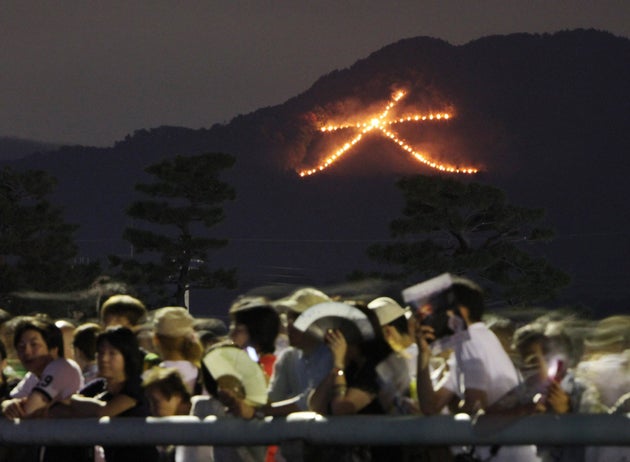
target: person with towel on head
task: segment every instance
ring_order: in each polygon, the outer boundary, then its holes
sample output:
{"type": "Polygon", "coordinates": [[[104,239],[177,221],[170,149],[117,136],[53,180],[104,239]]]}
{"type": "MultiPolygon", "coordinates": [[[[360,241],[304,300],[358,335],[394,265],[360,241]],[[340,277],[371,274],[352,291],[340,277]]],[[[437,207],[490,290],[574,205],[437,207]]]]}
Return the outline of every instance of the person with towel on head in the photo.
{"type": "Polygon", "coordinates": [[[194,328],[194,319],[185,307],[163,307],[156,311],[153,320],[154,342],[162,360],[159,366],[163,368],[175,368],[180,374],[189,392],[193,395],[203,394],[203,388],[200,369],[203,348],[197,338],[194,328]]]}
{"type": "Polygon", "coordinates": [[[402,308],[398,302],[389,297],[377,297],[366,306],[375,313],[381,326],[383,337],[392,349],[392,353],[376,367],[381,385],[381,392],[380,399],[387,412],[391,414],[409,414],[417,412],[417,405],[413,402],[412,391],[415,396],[415,380],[418,350],[415,342],[410,332],[408,322],[410,311],[402,308]]]}

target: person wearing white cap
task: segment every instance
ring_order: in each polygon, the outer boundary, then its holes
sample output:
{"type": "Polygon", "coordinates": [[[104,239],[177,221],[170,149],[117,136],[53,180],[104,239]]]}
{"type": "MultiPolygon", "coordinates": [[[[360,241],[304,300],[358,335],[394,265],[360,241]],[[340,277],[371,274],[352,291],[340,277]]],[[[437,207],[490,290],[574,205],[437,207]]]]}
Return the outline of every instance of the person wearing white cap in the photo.
{"type": "Polygon", "coordinates": [[[381,327],[384,338],[393,350],[391,354],[383,361],[376,368],[381,384],[379,399],[388,413],[397,414],[417,413],[417,406],[413,401],[412,391],[415,387],[418,347],[409,332],[407,317],[408,310],[403,309],[394,299],[387,297],[379,297],[370,302],[367,307],[375,313],[381,327]]]}

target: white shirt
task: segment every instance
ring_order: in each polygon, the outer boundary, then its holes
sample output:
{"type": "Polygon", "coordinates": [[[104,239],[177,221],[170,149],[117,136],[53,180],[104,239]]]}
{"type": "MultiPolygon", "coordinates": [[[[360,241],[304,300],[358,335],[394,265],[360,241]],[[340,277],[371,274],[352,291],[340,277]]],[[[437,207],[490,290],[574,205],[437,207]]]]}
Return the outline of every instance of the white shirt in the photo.
{"type": "Polygon", "coordinates": [[[508,392],[517,386],[520,381],[518,373],[512,362],[494,333],[481,322],[471,324],[468,328],[469,339],[456,346],[455,350],[449,359],[449,375],[443,387],[463,398],[465,389],[474,389],[484,391],[487,396],[487,406],[491,405],[508,392]]]}
{"type": "MultiPolygon", "coordinates": [[[[449,359],[449,372],[443,387],[463,398],[465,389],[473,389],[484,391],[487,397],[487,406],[492,404],[519,384],[520,378],[516,369],[495,334],[491,331],[481,322],[477,322],[468,326],[469,339],[455,345],[455,350],[449,359]]],[[[496,455],[490,461],[495,462],[518,462],[541,461],[536,454],[536,446],[501,446],[496,455]]],[[[485,446],[477,446],[475,453],[483,460],[489,457],[490,448],[485,446]]]]}
{"type": "MultiPolygon", "coordinates": [[[[179,372],[186,387],[189,392],[194,394],[195,385],[200,371],[194,364],[189,361],[185,360],[167,360],[160,363],[159,366],[165,368],[175,368],[179,372]]],[[[206,392],[200,394],[208,394],[206,392]]]]}
{"type": "Polygon", "coordinates": [[[411,378],[408,367],[406,358],[395,352],[391,352],[387,357],[376,366],[376,371],[379,384],[379,399],[385,411],[390,414],[403,414],[403,410],[400,406],[400,400],[410,395],[410,388],[411,378]]]}
{"type": "Polygon", "coordinates": [[[35,389],[43,393],[53,401],[66,399],[79,390],[84,384],[83,376],[80,368],[73,360],[63,358],[59,358],[50,362],[45,368],[42,373],[41,378],[30,372],[29,371],[11,392],[11,398],[20,398],[29,396],[35,389]]]}

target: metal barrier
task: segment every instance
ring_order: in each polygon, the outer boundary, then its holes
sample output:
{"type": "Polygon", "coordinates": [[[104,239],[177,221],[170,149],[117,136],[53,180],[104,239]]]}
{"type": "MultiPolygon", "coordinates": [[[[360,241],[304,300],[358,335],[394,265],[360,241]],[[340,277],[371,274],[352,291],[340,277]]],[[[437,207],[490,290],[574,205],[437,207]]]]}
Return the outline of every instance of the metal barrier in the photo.
{"type": "Polygon", "coordinates": [[[336,445],[452,445],[460,444],[505,445],[537,444],[607,446],[630,446],[630,414],[590,414],[555,415],[547,414],[515,418],[482,416],[473,423],[467,416],[369,416],[325,417],[312,413],[296,413],[283,418],[268,418],[264,420],[246,420],[226,417],[222,418],[210,417],[202,421],[194,417],[182,416],[165,418],[61,419],[39,419],[15,421],[0,418],[0,445],[13,444],[58,445],[126,444],[233,445],[251,445],[274,444],[287,441],[301,441],[313,444],[336,445]]]}

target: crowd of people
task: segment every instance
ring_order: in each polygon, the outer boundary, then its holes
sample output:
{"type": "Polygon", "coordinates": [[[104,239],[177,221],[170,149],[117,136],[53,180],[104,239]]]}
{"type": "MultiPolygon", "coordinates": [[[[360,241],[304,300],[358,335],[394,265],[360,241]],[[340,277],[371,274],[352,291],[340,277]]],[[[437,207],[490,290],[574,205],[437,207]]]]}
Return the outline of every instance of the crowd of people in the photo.
{"type": "MultiPolygon", "coordinates": [[[[366,301],[347,300],[311,287],[301,288],[280,299],[242,295],[226,310],[229,323],[217,318],[194,318],[185,307],[164,307],[149,311],[142,301],[128,294],[113,294],[100,306],[100,317],[77,325],[69,319],[51,319],[48,315],[14,316],[0,309],[0,395],[2,416],[8,419],[53,419],[85,417],[211,416],[247,419],[286,416],[294,412],[313,411],[323,415],[429,415],[466,413],[474,417],[483,414],[529,415],[536,413],[630,413],[630,316],[619,315],[596,321],[552,313],[521,324],[485,312],[483,290],[470,280],[454,277],[450,285],[416,303],[407,304],[385,296],[366,301]],[[444,324],[434,323],[443,316],[444,324]]],[[[523,446],[494,446],[482,447],[312,446],[286,441],[277,446],[139,446],[130,442],[126,446],[61,447],[0,446],[0,460],[17,461],[255,461],[276,462],[296,460],[387,461],[483,460],[502,461],[572,461],[629,460],[630,448],[523,446]]]]}

